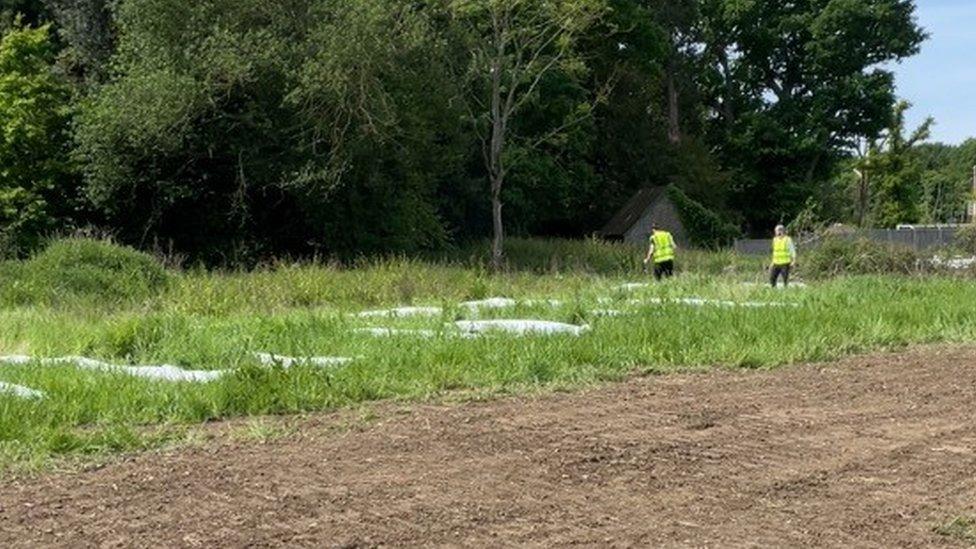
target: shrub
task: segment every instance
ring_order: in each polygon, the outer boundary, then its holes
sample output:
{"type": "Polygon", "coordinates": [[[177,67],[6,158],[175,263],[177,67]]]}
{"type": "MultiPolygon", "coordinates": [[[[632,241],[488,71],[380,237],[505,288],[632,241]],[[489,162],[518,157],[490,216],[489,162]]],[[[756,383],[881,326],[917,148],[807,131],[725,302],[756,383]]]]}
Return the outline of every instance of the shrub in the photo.
{"type": "Polygon", "coordinates": [[[716,249],[728,246],[741,233],[735,226],[725,221],[721,217],[689,197],[678,188],[672,185],[668,187],[667,194],[677,209],[692,245],[708,249],[716,249]]]}
{"type": "Polygon", "coordinates": [[[976,225],[965,225],[957,230],[955,238],[954,247],[963,253],[976,255],[976,225]]]}
{"type": "Polygon", "coordinates": [[[54,241],[44,250],[27,261],[5,263],[0,270],[0,277],[3,281],[3,301],[9,304],[38,304],[61,305],[77,302],[109,304],[131,302],[147,299],[165,288],[171,276],[156,259],[147,254],[103,240],[69,238],[54,241]]]}
{"type": "Polygon", "coordinates": [[[866,274],[913,274],[922,271],[925,264],[918,253],[909,247],[875,242],[864,238],[852,239],[837,237],[825,237],[820,244],[801,257],[804,268],[804,273],[815,278],[823,278],[843,275],[866,274]]]}

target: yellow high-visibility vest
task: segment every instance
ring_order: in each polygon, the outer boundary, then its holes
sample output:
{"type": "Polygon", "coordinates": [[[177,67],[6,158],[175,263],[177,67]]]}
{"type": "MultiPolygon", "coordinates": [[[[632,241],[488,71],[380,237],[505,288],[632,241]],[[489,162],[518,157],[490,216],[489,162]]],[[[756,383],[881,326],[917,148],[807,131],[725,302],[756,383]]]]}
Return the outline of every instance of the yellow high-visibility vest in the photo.
{"type": "Polygon", "coordinates": [[[654,263],[662,263],[668,261],[673,261],[675,258],[675,249],[672,234],[666,231],[655,231],[651,238],[654,245],[654,252],[653,257],[654,263]]]}
{"type": "Polygon", "coordinates": [[[792,245],[792,239],[786,235],[782,237],[775,237],[773,240],[773,265],[778,266],[784,266],[792,264],[793,258],[790,250],[792,245]]]}

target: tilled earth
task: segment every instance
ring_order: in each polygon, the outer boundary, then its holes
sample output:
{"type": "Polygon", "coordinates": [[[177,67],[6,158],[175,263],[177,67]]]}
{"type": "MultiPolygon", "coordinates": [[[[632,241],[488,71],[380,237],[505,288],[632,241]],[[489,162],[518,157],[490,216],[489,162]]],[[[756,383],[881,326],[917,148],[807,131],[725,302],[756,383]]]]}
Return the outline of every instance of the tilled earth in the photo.
{"type": "Polygon", "coordinates": [[[966,542],[937,534],[934,528],[956,517],[976,517],[976,347],[927,347],[909,351],[759,372],[719,372],[651,377],[580,392],[449,405],[379,405],[375,419],[356,429],[336,429],[351,413],[328,414],[301,421],[297,432],[269,442],[241,442],[225,436],[201,447],[129,457],[99,469],[17,480],[0,489],[0,546],[186,547],[533,546],[771,546],[892,547],[953,545],[966,542]]]}

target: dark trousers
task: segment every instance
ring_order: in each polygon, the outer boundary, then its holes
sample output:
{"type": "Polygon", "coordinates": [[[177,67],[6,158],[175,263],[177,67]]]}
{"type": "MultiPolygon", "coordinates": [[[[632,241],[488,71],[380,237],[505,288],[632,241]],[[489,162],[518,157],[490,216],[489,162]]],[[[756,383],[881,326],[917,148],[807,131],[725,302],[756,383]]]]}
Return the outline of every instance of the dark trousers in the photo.
{"type": "Polygon", "coordinates": [[[654,275],[655,279],[660,281],[664,278],[671,278],[674,274],[674,260],[670,260],[654,264],[654,275]]]}
{"type": "Polygon", "coordinates": [[[791,265],[774,265],[771,269],[770,283],[774,288],[777,287],[778,280],[782,278],[784,287],[789,285],[789,280],[791,268],[791,265]]]}

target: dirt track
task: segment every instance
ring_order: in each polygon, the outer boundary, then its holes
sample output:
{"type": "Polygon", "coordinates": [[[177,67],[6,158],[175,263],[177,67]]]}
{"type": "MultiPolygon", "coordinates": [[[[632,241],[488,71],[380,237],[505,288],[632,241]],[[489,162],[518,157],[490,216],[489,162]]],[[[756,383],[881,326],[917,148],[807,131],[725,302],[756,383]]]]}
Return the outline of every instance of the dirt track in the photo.
{"type": "Polygon", "coordinates": [[[269,443],[214,443],[203,448],[140,456],[98,470],[18,481],[0,491],[0,546],[169,546],[210,547],[430,545],[795,546],[925,546],[957,543],[934,534],[933,527],[956,515],[976,516],[976,347],[925,349],[766,372],[724,372],[647,378],[578,393],[447,406],[379,406],[379,418],[361,430],[336,432],[334,424],[345,420],[341,413],[308,420],[299,434],[269,443]]]}

